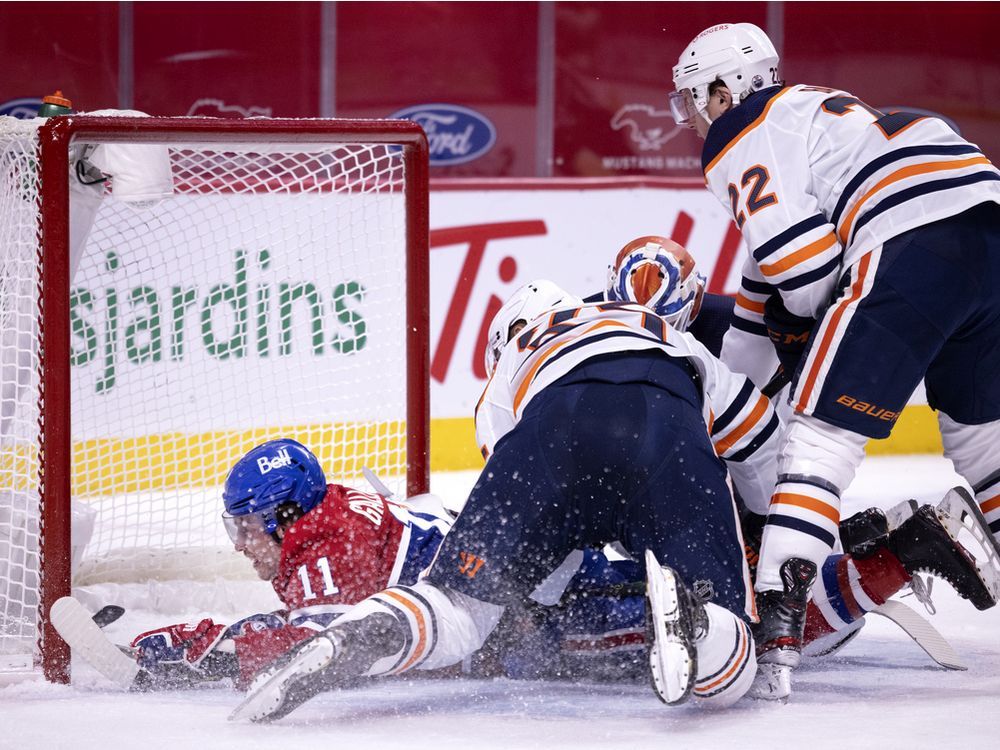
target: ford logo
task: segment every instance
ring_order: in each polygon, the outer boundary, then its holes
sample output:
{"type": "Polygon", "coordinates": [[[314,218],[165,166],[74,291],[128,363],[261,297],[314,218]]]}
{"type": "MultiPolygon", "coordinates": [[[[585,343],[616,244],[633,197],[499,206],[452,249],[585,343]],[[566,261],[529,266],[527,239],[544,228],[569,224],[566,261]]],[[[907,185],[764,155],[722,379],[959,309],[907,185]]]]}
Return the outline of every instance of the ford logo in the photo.
{"type": "Polygon", "coordinates": [[[457,165],[471,161],[483,155],[493,147],[496,139],[496,129],[489,119],[474,110],[452,104],[426,104],[406,108],[389,115],[395,119],[407,119],[420,125],[425,131],[429,145],[429,163],[433,166],[457,165]]]}

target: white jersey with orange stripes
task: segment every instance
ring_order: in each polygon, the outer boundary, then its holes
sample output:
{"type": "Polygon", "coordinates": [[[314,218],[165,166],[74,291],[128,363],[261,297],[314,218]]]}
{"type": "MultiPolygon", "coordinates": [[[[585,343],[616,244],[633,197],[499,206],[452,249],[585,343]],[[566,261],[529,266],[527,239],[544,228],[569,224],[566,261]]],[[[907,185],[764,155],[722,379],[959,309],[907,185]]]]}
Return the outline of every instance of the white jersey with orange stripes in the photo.
{"type": "Polygon", "coordinates": [[[702,414],[717,454],[726,461],[731,476],[744,502],[752,511],[765,514],[776,478],[775,457],[779,423],[769,402],[746,376],[733,373],[691,335],[674,329],[648,309],[639,305],[623,303],[593,303],[553,309],[533,320],[506,344],[476,410],[476,435],[484,457],[490,456],[497,442],[517,425],[530,401],[544,389],[586,361],[599,356],[630,351],[657,350],[689,362],[699,376],[697,384],[703,396],[702,414]]]}
{"type": "Polygon", "coordinates": [[[901,233],[956,214],[986,201],[1000,202],[1000,173],[979,149],[956,134],[940,119],[904,112],[883,114],[843,91],[800,85],[759,92],[716,121],[706,137],[703,164],[708,187],[724,205],[730,208],[761,276],[740,291],[746,305],[737,300],[737,315],[749,321],[759,320],[756,302],[767,284],[780,291],[790,312],[807,317],[819,317],[832,298],[842,273],[873,249],[901,233]]]}

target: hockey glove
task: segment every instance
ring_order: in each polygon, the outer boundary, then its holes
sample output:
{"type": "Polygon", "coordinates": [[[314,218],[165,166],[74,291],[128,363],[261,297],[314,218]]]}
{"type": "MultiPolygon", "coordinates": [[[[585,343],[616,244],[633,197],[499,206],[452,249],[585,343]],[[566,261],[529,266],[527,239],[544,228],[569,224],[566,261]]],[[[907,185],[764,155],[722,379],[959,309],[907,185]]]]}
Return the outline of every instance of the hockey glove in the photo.
{"type": "Polygon", "coordinates": [[[206,618],[195,624],[179,624],[163,627],[140,634],[130,644],[135,650],[137,662],[142,669],[132,689],[139,691],[182,688],[235,676],[237,672],[236,653],[220,650],[228,631],[227,627],[206,618]]]}
{"type": "Polygon", "coordinates": [[[766,301],[764,309],[764,321],[767,328],[769,337],[776,352],[778,359],[786,373],[794,373],[807,346],[815,320],[795,315],[787,310],[779,294],[774,294],[766,301]]]}

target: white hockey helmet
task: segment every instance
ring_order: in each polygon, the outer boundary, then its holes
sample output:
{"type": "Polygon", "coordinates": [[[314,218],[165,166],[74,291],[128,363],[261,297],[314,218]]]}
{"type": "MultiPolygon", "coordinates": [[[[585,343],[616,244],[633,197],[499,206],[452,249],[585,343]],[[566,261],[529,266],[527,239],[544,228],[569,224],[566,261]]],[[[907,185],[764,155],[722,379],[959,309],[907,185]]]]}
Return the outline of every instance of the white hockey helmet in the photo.
{"type": "Polygon", "coordinates": [[[606,293],[607,300],[633,302],[648,307],[678,330],[684,331],[697,316],[700,310],[704,293],[705,277],[695,270],[695,261],[683,246],[663,236],[643,236],[630,241],[620,250],[610,271],[606,293]]]}
{"type": "Polygon", "coordinates": [[[703,31],[685,48],[673,70],[673,80],[676,91],[670,94],[671,111],[678,125],[689,125],[698,114],[711,124],[706,111],[709,98],[709,85],[720,79],[732,93],[734,105],[739,104],[751,93],[779,83],[778,70],[779,57],[773,44],[760,28],[750,23],[717,24],[703,31]]]}
{"type": "Polygon", "coordinates": [[[582,300],[567,292],[552,282],[540,279],[528,283],[516,290],[497,312],[490,323],[484,357],[484,361],[487,374],[492,374],[503,350],[511,336],[513,326],[520,321],[527,323],[553,307],[583,304],[582,300]]]}

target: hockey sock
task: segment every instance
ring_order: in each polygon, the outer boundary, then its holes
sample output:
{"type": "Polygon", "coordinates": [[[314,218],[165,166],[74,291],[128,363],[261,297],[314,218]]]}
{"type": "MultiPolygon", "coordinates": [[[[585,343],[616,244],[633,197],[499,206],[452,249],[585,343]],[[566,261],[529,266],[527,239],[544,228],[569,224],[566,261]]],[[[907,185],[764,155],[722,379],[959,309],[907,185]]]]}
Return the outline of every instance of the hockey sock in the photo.
{"type": "Polygon", "coordinates": [[[699,699],[697,703],[715,708],[730,705],[744,695],[753,681],[756,671],[755,649],[750,630],[746,623],[727,609],[708,602],[704,606],[709,622],[707,634],[696,642],[698,670],[693,695],[699,699]]]}
{"type": "Polygon", "coordinates": [[[859,560],[848,555],[831,555],[824,563],[812,592],[813,596],[808,608],[804,642],[808,643],[830,633],[846,628],[869,612],[881,605],[910,581],[910,576],[896,557],[886,549],[879,549],[872,556],[859,560]]]}

